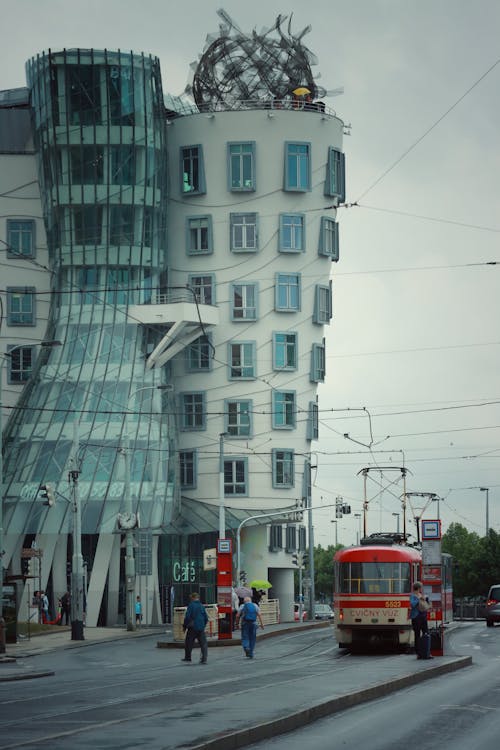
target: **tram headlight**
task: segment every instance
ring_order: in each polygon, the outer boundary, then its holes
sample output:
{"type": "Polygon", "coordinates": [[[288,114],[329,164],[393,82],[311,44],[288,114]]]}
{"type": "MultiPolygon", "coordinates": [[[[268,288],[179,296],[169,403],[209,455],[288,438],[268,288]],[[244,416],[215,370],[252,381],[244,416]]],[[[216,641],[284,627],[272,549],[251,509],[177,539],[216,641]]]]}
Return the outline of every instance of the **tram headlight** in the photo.
{"type": "Polygon", "coordinates": [[[344,617],[343,613],[343,609],[340,609],[339,612],[339,621],[343,621],[344,617]]]}

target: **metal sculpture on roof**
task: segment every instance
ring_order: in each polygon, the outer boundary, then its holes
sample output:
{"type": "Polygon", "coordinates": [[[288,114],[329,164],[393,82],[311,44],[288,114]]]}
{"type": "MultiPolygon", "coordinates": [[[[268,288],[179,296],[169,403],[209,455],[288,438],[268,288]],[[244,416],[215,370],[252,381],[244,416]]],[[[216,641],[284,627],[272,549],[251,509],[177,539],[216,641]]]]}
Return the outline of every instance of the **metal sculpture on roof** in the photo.
{"type": "Polygon", "coordinates": [[[224,10],[220,8],[217,12],[224,22],[219,25],[219,36],[207,35],[206,46],[198,61],[191,64],[194,73],[192,83],[186,87],[186,93],[192,95],[199,109],[204,112],[216,109],[218,103],[230,106],[240,102],[271,99],[284,100],[292,98],[294,90],[303,89],[314,98],[325,96],[327,92],[316,84],[310,67],[317,64],[316,56],[303,44],[303,38],[311,29],[310,25],[294,36],[291,31],[292,16],[279,15],[272,27],[258,33],[254,30],[249,34],[244,34],[224,10]],[[288,19],[287,31],[282,28],[288,19]]]}

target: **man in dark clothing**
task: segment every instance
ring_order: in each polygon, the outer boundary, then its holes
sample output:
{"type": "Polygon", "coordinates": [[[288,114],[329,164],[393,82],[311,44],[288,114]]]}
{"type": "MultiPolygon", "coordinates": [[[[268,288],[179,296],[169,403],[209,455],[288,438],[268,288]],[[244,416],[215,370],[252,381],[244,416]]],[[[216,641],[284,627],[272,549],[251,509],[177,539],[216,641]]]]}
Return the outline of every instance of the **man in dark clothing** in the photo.
{"type": "Polygon", "coordinates": [[[205,608],[200,601],[198,593],[191,593],[191,601],[186,610],[183,626],[183,630],[186,632],[185,639],[185,655],[182,661],[187,662],[191,662],[191,655],[195,640],[198,640],[201,651],[200,664],[207,664],[208,647],[205,630],[208,619],[207,613],[205,608]]]}
{"type": "Polygon", "coordinates": [[[63,620],[65,620],[64,624],[69,626],[70,620],[70,594],[67,590],[61,598],[61,616],[59,622],[60,625],[63,624],[63,620]]]}

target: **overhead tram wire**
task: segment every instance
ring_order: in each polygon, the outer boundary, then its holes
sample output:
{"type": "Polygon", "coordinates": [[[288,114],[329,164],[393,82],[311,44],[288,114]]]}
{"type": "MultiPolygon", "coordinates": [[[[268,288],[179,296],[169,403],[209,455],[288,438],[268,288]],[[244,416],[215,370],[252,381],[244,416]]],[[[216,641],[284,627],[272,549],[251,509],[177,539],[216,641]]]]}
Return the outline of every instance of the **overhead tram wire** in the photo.
{"type": "Polygon", "coordinates": [[[483,80],[489,75],[500,62],[500,57],[443,113],[420,137],[416,140],[373,182],[361,194],[355,202],[356,205],[377,185],[420,143],[437,127],[437,125],[445,119],[449,113],[453,111],[464,98],[483,80]]]}

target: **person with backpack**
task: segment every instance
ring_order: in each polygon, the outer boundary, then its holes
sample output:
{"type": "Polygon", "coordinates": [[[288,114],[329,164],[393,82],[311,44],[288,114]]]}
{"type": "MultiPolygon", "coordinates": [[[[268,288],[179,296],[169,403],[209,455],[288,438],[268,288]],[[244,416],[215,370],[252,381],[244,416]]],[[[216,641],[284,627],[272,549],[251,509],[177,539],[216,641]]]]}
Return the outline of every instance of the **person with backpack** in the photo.
{"type": "Polygon", "coordinates": [[[253,658],[256,643],[257,621],[258,620],[261,628],[264,629],[264,626],[258,605],[252,602],[251,597],[246,596],[243,603],[240,608],[237,617],[237,626],[241,622],[241,640],[243,649],[247,658],[253,658]]]}
{"type": "Polygon", "coordinates": [[[428,631],[427,616],[427,612],[430,607],[427,597],[424,596],[423,585],[420,581],[416,581],[413,586],[413,591],[410,596],[410,615],[412,626],[414,632],[415,650],[418,659],[432,659],[430,652],[430,635],[428,631]]]}

